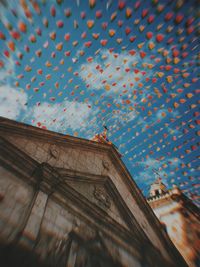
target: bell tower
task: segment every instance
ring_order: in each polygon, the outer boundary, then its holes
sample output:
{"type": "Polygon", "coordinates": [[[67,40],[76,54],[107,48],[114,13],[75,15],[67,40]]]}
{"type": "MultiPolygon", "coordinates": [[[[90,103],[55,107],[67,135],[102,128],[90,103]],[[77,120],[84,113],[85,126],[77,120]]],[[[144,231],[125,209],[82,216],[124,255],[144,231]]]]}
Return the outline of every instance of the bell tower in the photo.
{"type": "Polygon", "coordinates": [[[154,181],[151,185],[150,190],[150,196],[157,196],[161,195],[166,192],[166,186],[162,183],[162,179],[160,177],[154,181]]]}
{"type": "MultiPolygon", "coordinates": [[[[186,197],[176,185],[173,185],[172,189],[167,189],[165,185],[162,182],[161,178],[159,177],[151,184],[150,189],[150,195],[147,199],[147,201],[153,210],[155,214],[160,221],[162,226],[164,226],[167,233],[174,244],[190,267],[195,267],[200,266],[200,256],[199,252],[200,246],[200,229],[199,225],[200,217],[200,212],[198,208],[191,200],[186,197]]],[[[156,172],[157,176],[159,174],[156,172]]]]}

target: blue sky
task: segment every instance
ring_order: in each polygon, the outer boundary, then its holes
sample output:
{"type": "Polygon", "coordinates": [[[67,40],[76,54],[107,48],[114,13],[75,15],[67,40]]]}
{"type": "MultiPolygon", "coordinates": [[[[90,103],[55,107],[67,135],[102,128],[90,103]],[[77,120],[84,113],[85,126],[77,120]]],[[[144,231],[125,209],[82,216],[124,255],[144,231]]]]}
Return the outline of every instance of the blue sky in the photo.
{"type": "Polygon", "coordinates": [[[200,129],[199,124],[198,96],[199,88],[199,13],[197,1],[116,1],[112,0],[86,1],[81,0],[73,1],[18,1],[10,0],[5,7],[1,3],[0,29],[0,115],[39,127],[84,138],[90,139],[97,133],[103,131],[103,124],[109,128],[109,138],[118,148],[127,167],[144,194],[148,196],[149,186],[159,176],[153,172],[155,168],[169,189],[175,183],[198,205],[200,204],[199,193],[199,178],[198,174],[199,158],[198,150],[200,129]]]}

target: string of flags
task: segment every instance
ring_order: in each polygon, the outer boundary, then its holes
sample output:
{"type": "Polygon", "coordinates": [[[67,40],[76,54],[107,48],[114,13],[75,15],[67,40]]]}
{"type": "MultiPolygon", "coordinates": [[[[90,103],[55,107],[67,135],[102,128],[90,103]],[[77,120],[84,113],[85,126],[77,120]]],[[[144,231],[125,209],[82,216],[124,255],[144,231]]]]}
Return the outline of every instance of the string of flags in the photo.
{"type": "Polygon", "coordinates": [[[43,0],[33,1],[22,0],[0,2],[0,90],[1,116],[6,116],[41,128],[90,139],[95,136],[101,138],[102,129],[106,125],[109,129],[105,139],[117,146],[124,162],[145,195],[154,177],[152,169],[160,168],[163,180],[169,187],[176,183],[197,205],[200,205],[198,172],[200,124],[199,114],[199,68],[200,56],[199,52],[200,14],[197,1],[163,0],[140,1],[120,0],[99,0],[75,1],[59,0],[49,1],[43,0]]]}

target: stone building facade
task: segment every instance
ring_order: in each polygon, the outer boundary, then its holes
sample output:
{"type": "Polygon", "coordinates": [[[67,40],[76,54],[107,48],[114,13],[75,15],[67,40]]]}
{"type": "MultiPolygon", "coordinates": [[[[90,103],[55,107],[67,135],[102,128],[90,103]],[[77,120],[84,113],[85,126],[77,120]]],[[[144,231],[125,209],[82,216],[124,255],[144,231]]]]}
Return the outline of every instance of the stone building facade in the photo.
{"type": "Polygon", "coordinates": [[[169,238],[130,175],[113,145],[94,142],[60,134],[1,118],[0,123],[0,223],[0,262],[4,262],[4,266],[30,266],[89,267],[129,267],[179,267],[187,265],[169,238]]]}
{"type": "Polygon", "coordinates": [[[151,185],[150,192],[150,196],[147,200],[149,204],[158,218],[166,229],[167,233],[174,244],[190,267],[200,267],[200,211],[198,207],[182,193],[180,189],[175,185],[171,190],[167,190],[165,185],[158,179],[151,185]]]}

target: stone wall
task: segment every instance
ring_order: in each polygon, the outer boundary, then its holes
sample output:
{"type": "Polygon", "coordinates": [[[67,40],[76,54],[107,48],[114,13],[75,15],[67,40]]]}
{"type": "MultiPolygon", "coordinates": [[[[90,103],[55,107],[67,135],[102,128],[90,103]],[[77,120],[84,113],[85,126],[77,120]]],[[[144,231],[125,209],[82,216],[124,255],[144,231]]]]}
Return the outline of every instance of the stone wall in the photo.
{"type": "Polygon", "coordinates": [[[33,188],[23,181],[4,168],[0,166],[0,197],[1,195],[0,204],[0,228],[1,238],[8,240],[12,240],[16,236],[18,231],[20,231],[20,228],[23,224],[23,220],[25,219],[26,215],[31,203],[34,193],[33,188]]]}
{"type": "MultiPolygon", "coordinates": [[[[78,212],[77,207],[70,207],[70,208],[60,204],[53,196],[50,196],[39,190],[34,198],[34,189],[26,184],[24,181],[14,175],[9,171],[2,167],[0,169],[0,185],[1,191],[0,214],[0,223],[1,240],[6,240],[6,242],[17,242],[27,249],[31,249],[40,255],[40,260],[47,261],[49,265],[56,266],[66,266],[66,260],[67,262],[65,247],[71,233],[73,232],[84,237],[85,240],[92,240],[96,238],[97,227],[91,223],[90,219],[83,215],[80,210],[78,212]],[[30,205],[33,199],[35,200],[30,211],[30,205]]],[[[114,262],[119,262],[123,266],[132,266],[133,262],[136,267],[141,266],[139,256],[138,258],[116,243],[111,241],[107,234],[102,232],[101,237],[107,249],[111,255],[113,255],[114,262]]],[[[74,251],[74,260],[76,263],[76,254],[74,251]]],[[[71,259],[71,264],[73,260],[71,259]]]]}
{"type": "Polygon", "coordinates": [[[161,222],[165,224],[167,232],[172,241],[180,252],[190,267],[198,267],[200,262],[200,252],[199,254],[200,248],[200,230],[199,215],[191,212],[188,208],[187,203],[183,201],[181,192],[179,190],[179,194],[173,194],[173,191],[168,194],[150,200],[150,204],[152,207],[154,212],[161,222]]]}
{"type": "MultiPolygon", "coordinates": [[[[169,240],[166,234],[160,227],[159,223],[154,216],[121,160],[115,149],[111,146],[71,137],[67,137],[32,127],[24,126],[10,128],[9,123],[5,128],[0,126],[1,146],[0,163],[3,167],[0,177],[4,177],[16,186],[17,192],[26,192],[26,196],[23,202],[23,210],[19,208],[21,215],[16,215],[15,230],[11,232],[12,222],[8,220],[12,241],[39,254],[41,259],[48,259],[53,266],[65,266],[68,260],[73,267],[76,261],[78,266],[82,266],[81,262],[87,259],[94,263],[98,259],[104,259],[105,266],[133,266],[143,266],[162,267],[182,266],[186,265],[169,240]]],[[[15,192],[11,192],[12,201],[16,204],[15,208],[19,206],[15,198],[15,192]]],[[[2,219],[6,216],[2,208],[2,219]]],[[[0,236],[6,239],[9,234],[0,236]]],[[[3,197],[0,206],[4,201],[3,197]]]]}
{"type": "Polygon", "coordinates": [[[116,169],[116,168],[106,153],[98,152],[98,150],[92,151],[85,149],[76,147],[72,147],[68,144],[64,144],[56,145],[51,143],[45,142],[41,142],[34,139],[26,138],[13,135],[5,137],[8,141],[14,144],[40,163],[47,162],[53,166],[53,167],[70,169],[71,170],[99,175],[108,175],[112,180],[120,194],[124,199],[127,205],[146,234],[151,241],[161,252],[166,259],[170,261],[170,257],[167,252],[164,248],[162,243],[156,234],[150,223],[141,209],[138,205],[132,194],[124,183],[123,179],[116,169]],[[110,167],[106,168],[104,167],[103,162],[107,164],[110,167]],[[55,155],[51,154],[55,153],[55,155]]]}

